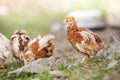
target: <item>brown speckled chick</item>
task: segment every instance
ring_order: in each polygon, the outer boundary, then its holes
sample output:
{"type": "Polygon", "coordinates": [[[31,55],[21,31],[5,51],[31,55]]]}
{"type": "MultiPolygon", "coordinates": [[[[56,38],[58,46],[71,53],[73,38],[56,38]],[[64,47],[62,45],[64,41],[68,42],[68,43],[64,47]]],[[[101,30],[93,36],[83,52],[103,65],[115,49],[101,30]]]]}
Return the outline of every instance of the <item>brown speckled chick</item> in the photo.
{"type": "Polygon", "coordinates": [[[64,19],[64,24],[67,25],[67,37],[70,43],[72,44],[73,48],[79,52],[83,58],[81,62],[82,63],[86,62],[87,60],[88,62],[89,57],[92,56],[96,55],[99,50],[103,48],[104,48],[104,44],[98,36],[98,35],[91,31],[83,27],[78,27],[75,19],[73,16],[69,16],[64,19]]]}
{"type": "Polygon", "coordinates": [[[23,61],[23,55],[25,51],[26,49],[27,51],[28,43],[30,40],[30,38],[27,34],[25,30],[19,29],[18,31],[17,29],[11,37],[11,44],[13,52],[13,56],[20,61],[23,61]]]}
{"type": "Polygon", "coordinates": [[[32,40],[28,43],[28,48],[27,53],[26,51],[23,57],[24,61],[25,66],[26,65],[29,64],[31,62],[40,58],[44,58],[52,56],[54,47],[54,41],[53,43],[54,36],[49,34],[48,35],[42,36],[40,36],[40,35],[32,40]]]}

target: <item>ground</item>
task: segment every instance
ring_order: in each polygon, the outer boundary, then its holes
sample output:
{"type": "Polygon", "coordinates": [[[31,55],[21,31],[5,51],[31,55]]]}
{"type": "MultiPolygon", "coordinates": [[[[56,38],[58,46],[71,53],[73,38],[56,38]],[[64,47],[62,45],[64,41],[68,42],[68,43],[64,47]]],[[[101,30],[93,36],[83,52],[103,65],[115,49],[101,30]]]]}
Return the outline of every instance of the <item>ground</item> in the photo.
{"type": "MultiPolygon", "coordinates": [[[[90,58],[89,62],[84,64],[80,64],[80,62],[78,66],[68,67],[70,68],[66,67],[62,66],[63,65],[58,65],[57,68],[58,70],[63,71],[70,74],[69,75],[69,76],[65,78],[54,78],[54,80],[103,80],[103,79],[105,80],[104,77],[105,76],[111,72],[116,71],[118,71],[120,67],[120,56],[119,51],[116,52],[119,54],[112,56],[112,59],[108,59],[105,57],[94,57],[90,58]],[[116,60],[117,60],[119,64],[118,65],[114,67],[109,69],[107,68],[108,64],[109,63],[115,60],[116,60]]],[[[74,64],[76,60],[80,60],[81,58],[79,54],[80,53],[78,53],[72,48],[70,44],[67,40],[65,35],[65,31],[62,32],[64,33],[59,33],[62,31],[55,33],[56,39],[55,41],[56,45],[54,53],[54,55],[56,55],[64,58],[67,59],[69,65],[70,64],[74,64]]],[[[8,78],[7,75],[8,72],[16,69],[24,65],[21,65],[21,66],[15,62],[9,64],[7,64],[7,68],[5,69],[1,69],[0,72],[0,80],[30,80],[34,79],[43,80],[53,80],[53,78],[49,74],[47,70],[43,70],[43,72],[39,74],[35,74],[27,72],[26,72],[19,74],[14,77],[8,78]]],[[[105,30],[101,30],[93,31],[95,32],[100,36],[105,43],[107,45],[108,45],[114,42],[114,41],[110,35],[111,29],[103,29],[105,30]]],[[[114,30],[114,32],[119,32],[116,30],[114,30]]],[[[118,80],[117,78],[116,80],[118,80]]]]}

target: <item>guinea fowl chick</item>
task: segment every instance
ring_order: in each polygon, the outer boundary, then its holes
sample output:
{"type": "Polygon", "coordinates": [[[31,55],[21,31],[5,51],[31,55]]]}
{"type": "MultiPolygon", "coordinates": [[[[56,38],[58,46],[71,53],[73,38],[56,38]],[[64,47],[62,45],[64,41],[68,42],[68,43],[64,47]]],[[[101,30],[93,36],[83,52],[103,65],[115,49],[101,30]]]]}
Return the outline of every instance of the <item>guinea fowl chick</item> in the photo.
{"type": "Polygon", "coordinates": [[[68,40],[71,44],[73,48],[79,52],[83,58],[82,59],[81,63],[83,63],[87,61],[88,61],[89,57],[92,56],[96,55],[99,50],[105,47],[104,44],[98,36],[98,35],[91,31],[85,28],[80,26],[78,28],[75,18],[73,16],[69,16],[64,19],[64,24],[67,25],[67,36],[68,40]]]}
{"type": "Polygon", "coordinates": [[[5,66],[4,65],[8,57],[10,57],[11,54],[12,56],[12,49],[10,43],[10,42],[4,35],[0,33],[0,62],[1,60],[0,68],[4,68],[5,66]]]}
{"type": "Polygon", "coordinates": [[[28,46],[28,42],[30,41],[30,38],[27,34],[25,30],[19,29],[20,30],[16,30],[12,36],[11,39],[11,44],[13,52],[13,56],[18,60],[20,61],[18,62],[23,61],[23,55],[25,51],[26,51],[28,46]]]}
{"type": "Polygon", "coordinates": [[[28,49],[26,53],[25,52],[23,59],[24,57],[24,64],[26,65],[31,62],[40,58],[44,58],[52,56],[54,47],[54,41],[53,43],[54,36],[49,34],[48,35],[42,36],[39,35],[37,38],[35,38],[28,43],[28,49]]]}

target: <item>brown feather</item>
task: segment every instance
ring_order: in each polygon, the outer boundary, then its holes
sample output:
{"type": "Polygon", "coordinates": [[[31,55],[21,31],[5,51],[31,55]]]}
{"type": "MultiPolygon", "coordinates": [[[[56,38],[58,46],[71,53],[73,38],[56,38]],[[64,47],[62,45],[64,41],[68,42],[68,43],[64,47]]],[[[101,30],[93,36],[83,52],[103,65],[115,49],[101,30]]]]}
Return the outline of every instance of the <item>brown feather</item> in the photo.
{"type": "MultiPolygon", "coordinates": [[[[27,64],[33,61],[34,60],[31,60],[31,58],[33,59],[33,57],[35,61],[36,60],[40,58],[44,58],[52,56],[54,47],[54,42],[51,40],[48,41],[46,47],[45,45],[42,49],[40,45],[41,45],[40,42],[41,39],[37,38],[36,38],[35,37],[35,41],[31,41],[31,42],[28,47],[28,49],[24,56],[24,63],[27,64]],[[30,60],[32,61],[28,62],[30,60]]],[[[43,37],[44,37],[44,36],[43,35],[43,37]]]]}
{"type": "Polygon", "coordinates": [[[67,16],[69,17],[65,18],[64,23],[68,25],[69,25],[67,29],[67,37],[71,44],[72,44],[73,48],[77,50],[79,52],[86,55],[91,56],[92,54],[92,56],[98,53],[96,52],[98,51],[103,48],[104,48],[104,44],[98,36],[98,35],[91,31],[83,27],[77,27],[76,22],[74,18],[70,16],[71,17],[67,16]]]}

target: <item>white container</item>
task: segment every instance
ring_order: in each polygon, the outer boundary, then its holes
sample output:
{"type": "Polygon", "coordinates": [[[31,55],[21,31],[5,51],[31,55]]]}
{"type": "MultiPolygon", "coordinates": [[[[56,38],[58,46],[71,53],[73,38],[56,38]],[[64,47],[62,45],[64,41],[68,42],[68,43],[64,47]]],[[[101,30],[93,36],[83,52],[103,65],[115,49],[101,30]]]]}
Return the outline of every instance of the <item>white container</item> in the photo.
{"type": "Polygon", "coordinates": [[[104,28],[105,27],[105,23],[102,18],[101,12],[99,10],[95,10],[93,9],[91,10],[85,10],[75,11],[68,14],[67,16],[74,16],[75,17],[78,24],[78,26],[82,26],[90,29],[95,29],[104,28]]]}

